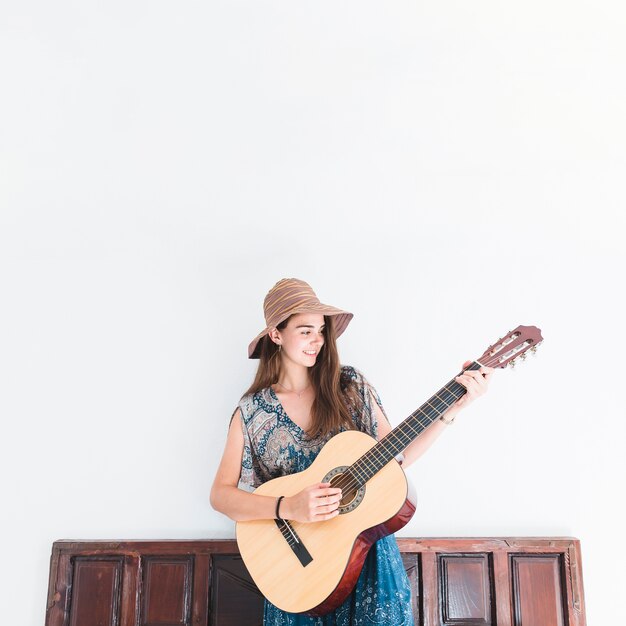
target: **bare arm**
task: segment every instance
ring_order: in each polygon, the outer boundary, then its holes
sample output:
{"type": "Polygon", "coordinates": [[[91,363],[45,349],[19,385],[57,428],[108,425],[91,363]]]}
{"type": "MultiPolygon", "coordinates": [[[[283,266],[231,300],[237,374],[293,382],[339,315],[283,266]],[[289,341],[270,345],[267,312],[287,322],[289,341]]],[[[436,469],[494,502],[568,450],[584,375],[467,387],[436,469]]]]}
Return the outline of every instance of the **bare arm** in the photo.
{"type": "MultiPolygon", "coordinates": [[[[442,420],[437,420],[431,425],[410,444],[403,452],[404,459],[401,467],[406,468],[418,459],[432,444],[447,427],[442,420]]],[[[393,429],[376,402],[372,399],[372,405],[375,419],[378,421],[378,433],[379,439],[383,439],[393,429]]],[[[454,416],[452,407],[446,414],[446,419],[452,419],[454,416]]]]}
{"type": "MultiPolygon", "coordinates": [[[[445,412],[445,419],[449,422],[454,420],[459,412],[476,398],[485,393],[487,389],[490,376],[494,372],[493,368],[481,367],[480,370],[467,371],[454,379],[465,387],[467,392],[445,412]]],[[[434,422],[403,451],[404,460],[402,466],[406,468],[425,453],[448,425],[439,419],[434,422]]],[[[376,401],[372,397],[372,405],[375,418],[378,422],[378,428],[379,440],[391,432],[392,428],[376,401]]],[[[472,361],[466,361],[462,367],[467,367],[472,361]]]]}
{"type": "MultiPolygon", "coordinates": [[[[237,410],[231,422],[222,458],[211,489],[210,500],[212,507],[235,521],[246,521],[260,519],[271,519],[275,517],[276,497],[257,495],[238,488],[244,444],[240,410],[237,410]]],[[[338,515],[338,503],[341,497],[339,489],[331,488],[324,482],[306,488],[293,496],[284,498],[281,503],[279,512],[281,517],[304,522],[313,521],[322,521],[338,515]]]]}
{"type": "Polygon", "coordinates": [[[255,495],[238,488],[244,444],[240,410],[237,410],[231,422],[223,454],[211,489],[210,502],[213,508],[236,521],[244,521],[258,519],[274,519],[276,499],[272,497],[255,495]]]}

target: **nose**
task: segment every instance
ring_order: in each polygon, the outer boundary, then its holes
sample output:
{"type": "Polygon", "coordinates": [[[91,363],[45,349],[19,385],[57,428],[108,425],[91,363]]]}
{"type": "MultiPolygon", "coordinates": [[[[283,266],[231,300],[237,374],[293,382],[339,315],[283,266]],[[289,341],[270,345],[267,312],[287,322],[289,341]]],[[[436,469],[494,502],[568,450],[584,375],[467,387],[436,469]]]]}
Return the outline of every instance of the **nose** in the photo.
{"type": "Polygon", "coordinates": [[[317,335],[313,340],[312,344],[317,347],[321,347],[323,345],[324,341],[324,337],[321,335],[317,335]]]}

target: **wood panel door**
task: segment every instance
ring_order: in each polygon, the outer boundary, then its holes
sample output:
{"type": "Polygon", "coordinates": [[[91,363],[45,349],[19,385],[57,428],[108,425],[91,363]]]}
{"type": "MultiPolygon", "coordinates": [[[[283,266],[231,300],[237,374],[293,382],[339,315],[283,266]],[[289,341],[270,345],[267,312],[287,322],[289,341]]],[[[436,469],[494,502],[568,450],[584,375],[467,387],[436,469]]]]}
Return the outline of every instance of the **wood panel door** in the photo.
{"type": "MultiPolygon", "coordinates": [[[[247,571],[232,540],[200,540],[196,541],[57,541],[52,550],[46,626],[262,626],[263,599],[247,571]]],[[[398,541],[411,586],[415,624],[421,626],[586,626],[579,541],[571,538],[430,538],[413,539],[405,538],[398,541]]]]}

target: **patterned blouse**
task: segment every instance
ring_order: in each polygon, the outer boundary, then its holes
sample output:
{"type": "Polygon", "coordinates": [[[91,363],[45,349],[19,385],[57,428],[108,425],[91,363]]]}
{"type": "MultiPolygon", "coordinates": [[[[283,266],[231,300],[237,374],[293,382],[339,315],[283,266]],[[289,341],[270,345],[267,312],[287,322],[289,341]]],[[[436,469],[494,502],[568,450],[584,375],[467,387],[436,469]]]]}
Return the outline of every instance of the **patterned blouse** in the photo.
{"type": "MultiPolygon", "coordinates": [[[[243,425],[244,447],[240,480],[240,487],[251,490],[271,479],[301,471],[310,466],[323,446],[332,435],[308,438],[303,430],[291,420],[283,408],[272,387],[244,396],[238,404],[243,425]]],[[[363,404],[363,410],[358,412],[349,406],[356,429],[377,439],[378,425],[373,415],[372,401],[376,402],[384,414],[381,401],[376,391],[359,371],[349,366],[341,366],[341,381],[353,381],[363,404]]]]}

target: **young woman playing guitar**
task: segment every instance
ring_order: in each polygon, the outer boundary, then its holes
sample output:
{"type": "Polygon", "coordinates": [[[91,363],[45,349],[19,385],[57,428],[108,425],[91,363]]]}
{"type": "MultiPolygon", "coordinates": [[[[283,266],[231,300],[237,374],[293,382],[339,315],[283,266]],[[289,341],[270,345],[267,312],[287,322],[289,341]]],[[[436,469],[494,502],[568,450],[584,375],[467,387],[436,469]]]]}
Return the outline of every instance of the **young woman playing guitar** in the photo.
{"type": "MultiPolygon", "coordinates": [[[[250,343],[248,357],[260,360],[254,383],[241,399],[231,421],[224,452],[211,491],[211,506],[236,521],[265,520],[290,520],[302,523],[322,522],[337,517],[342,492],[328,483],[311,484],[294,495],[275,498],[249,492],[269,480],[308,469],[325,443],[334,435],[344,430],[360,430],[379,440],[392,430],[376,391],[357,369],[340,365],[336,342],[352,318],[352,314],[321,303],[310,286],[303,281],[294,278],[280,280],[268,293],[264,302],[266,328],[250,343]]],[[[362,626],[376,624],[408,626],[413,624],[409,585],[394,536],[390,535],[378,540],[369,551],[354,590],[338,608],[320,618],[286,612],[265,601],[264,626],[362,626]]],[[[487,390],[492,368],[482,367],[477,370],[468,370],[455,379],[468,391],[404,450],[402,464],[405,468],[419,458],[462,409],[487,390]]],[[[269,565],[273,555],[267,555],[269,565]]]]}

